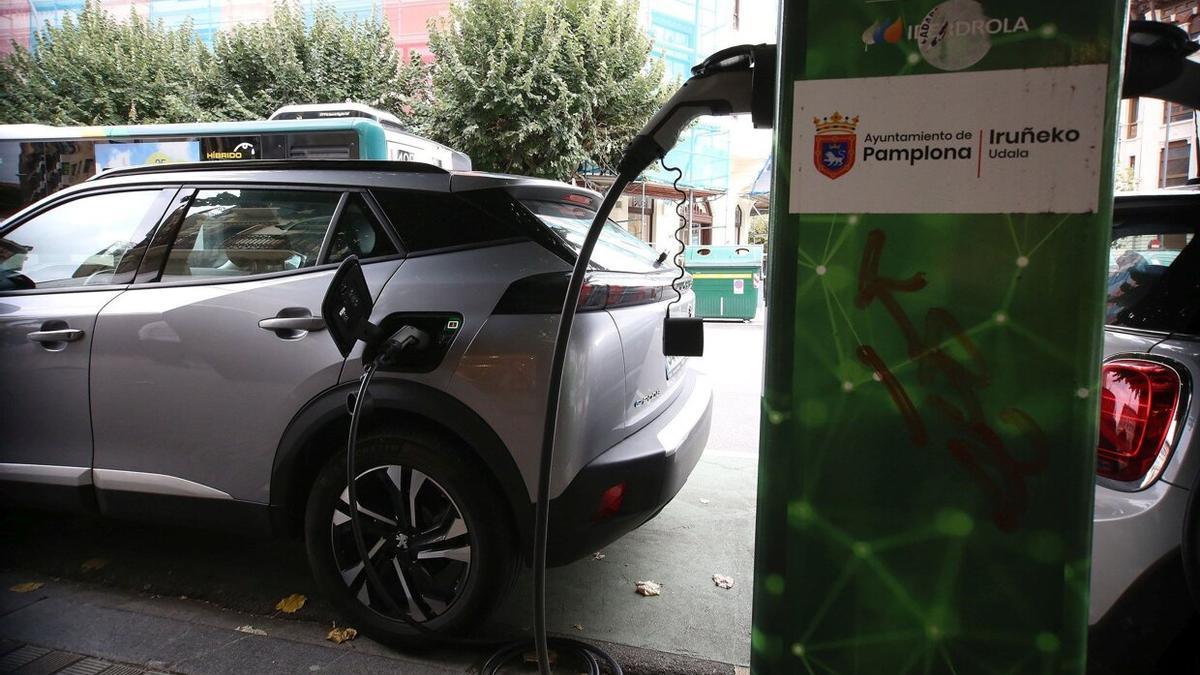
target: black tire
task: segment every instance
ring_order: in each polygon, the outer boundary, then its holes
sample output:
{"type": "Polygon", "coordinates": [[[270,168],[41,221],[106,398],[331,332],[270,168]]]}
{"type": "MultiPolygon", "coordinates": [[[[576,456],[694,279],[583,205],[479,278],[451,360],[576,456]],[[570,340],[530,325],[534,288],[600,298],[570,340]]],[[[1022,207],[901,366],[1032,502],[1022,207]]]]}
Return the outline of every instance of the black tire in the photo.
{"type": "Polygon", "coordinates": [[[359,507],[372,513],[361,518],[368,550],[395,603],[410,616],[409,622],[396,618],[385,599],[370,584],[354,543],[346,497],[346,456],[344,450],[331,457],[314,481],[305,512],[305,536],[309,564],[318,586],[350,625],[377,641],[401,647],[429,646],[432,632],[443,635],[459,633],[486,617],[512,586],[517,558],[506,508],[479,469],[467,461],[467,451],[454,440],[424,429],[365,432],[360,438],[356,464],[359,507]],[[400,503],[413,507],[403,512],[400,503]],[[411,625],[417,621],[426,631],[411,625]]]}

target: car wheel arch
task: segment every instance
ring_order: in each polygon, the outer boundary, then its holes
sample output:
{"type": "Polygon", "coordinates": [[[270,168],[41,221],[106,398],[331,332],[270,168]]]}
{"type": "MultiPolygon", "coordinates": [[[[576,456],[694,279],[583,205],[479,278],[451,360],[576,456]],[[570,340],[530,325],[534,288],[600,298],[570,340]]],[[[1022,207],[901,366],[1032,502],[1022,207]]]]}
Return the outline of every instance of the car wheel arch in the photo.
{"type": "MultiPolygon", "coordinates": [[[[490,425],[465,404],[446,393],[423,384],[397,379],[378,379],[371,385],[371,403],[374,414],[389,413],[388,419],[364,420],[364,426],[407,424],[418,425],[461,442],[486,469],[485,473],[510,511],[513,529],[518,535],[523,551],[529,538],[529,523],[532,518],[532,504],[520,473],[506,446],[490,425]]],[[[347,400],[357,391],[357,381],[334,387],[314,398],[292,419],[280,440],[273,464],[270,489],[270,500],[275,531],[294,536],[301,532],[308,493],[320,469],[332,454],[344,444],[348,427],[347,400]]]]}

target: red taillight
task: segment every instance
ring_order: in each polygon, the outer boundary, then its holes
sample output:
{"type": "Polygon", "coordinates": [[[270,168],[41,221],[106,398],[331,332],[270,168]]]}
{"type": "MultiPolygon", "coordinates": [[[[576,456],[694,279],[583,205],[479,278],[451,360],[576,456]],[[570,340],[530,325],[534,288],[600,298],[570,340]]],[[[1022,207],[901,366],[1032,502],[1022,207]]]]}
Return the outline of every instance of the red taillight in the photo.
{"type": "Polygon", "coordinates": [[[1100,476],[1123,482],[1138,481],[1145,484],[1157,477],[1170,453],[1168,435],[1174,430],[1182,386],[1178,372],[1162,363],[1132,359],[1120,359],[1103,364],[1101,381],[1100,439],[1098,449],[1097,472],[1100,476]]]}
{"type": "Polygon", "coordinates": [[[670,286],[659,286],[627,285],[616,283],[599,283],[589,280],[582,284],[577,310],[581,311],[607,309],[654,303],[662,300],[670,286]]]}
{"type": "Polygon", "coordinates": [[[606,285],[593,283],[585,281],[581,287],[577,308],[579,311],[604,309],[607,303],[608,289],[606,285]]]}
{"type": "Polygon", "coordinates": [[[614,516],[620,511],[625,493],[626,483],[619,483],[608,488],[600,495],[599,505],[593,518],[594,521],[599,521],[614,516]]]}

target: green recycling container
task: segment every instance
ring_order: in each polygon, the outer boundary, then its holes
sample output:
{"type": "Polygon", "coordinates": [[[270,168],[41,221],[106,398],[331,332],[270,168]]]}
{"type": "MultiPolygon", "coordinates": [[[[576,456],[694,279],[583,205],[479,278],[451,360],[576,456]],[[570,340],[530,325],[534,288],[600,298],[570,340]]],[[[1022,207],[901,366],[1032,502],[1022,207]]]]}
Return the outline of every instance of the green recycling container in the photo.
{"type": "Polygon", "coordinates": [[[693,276],[693,287],[696,297],[696,316],[704,318],[728,318],[749,321],[755,317],[759,304],[759,288],[761,284],[763,249],[762,245],[731,245],[723,246],[702,245],[686,247],[684,259],[685,268],[693,276]]]}

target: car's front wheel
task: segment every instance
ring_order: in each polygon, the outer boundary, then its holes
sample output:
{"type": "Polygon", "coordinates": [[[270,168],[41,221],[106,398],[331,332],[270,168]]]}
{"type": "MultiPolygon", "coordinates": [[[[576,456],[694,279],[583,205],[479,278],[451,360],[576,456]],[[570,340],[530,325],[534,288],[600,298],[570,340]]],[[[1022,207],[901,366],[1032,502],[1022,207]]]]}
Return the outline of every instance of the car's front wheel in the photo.
{"type": "Polygon", "coordinates": [[[351,524],[344,452],[335,453],[319,474],[310,493],[304,524],[309,562],[319,587],[352,625],[377,641],[412,646],[428,642],[429,631],[446,634],[458,632],[487,615],[508,589],[515,571],[516,553],[504,506],[477,467],[468,462],[465,450],[451,439],[423,430],[369,432],[360,439],[356,461],[358,507],[368,558],[386,588],[387,597],[371,583],[354,540],[351,524]],[[407,618],[398,618],[396,608],[407,618]]]}

